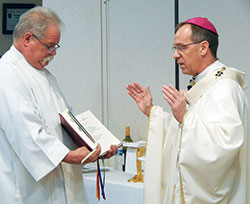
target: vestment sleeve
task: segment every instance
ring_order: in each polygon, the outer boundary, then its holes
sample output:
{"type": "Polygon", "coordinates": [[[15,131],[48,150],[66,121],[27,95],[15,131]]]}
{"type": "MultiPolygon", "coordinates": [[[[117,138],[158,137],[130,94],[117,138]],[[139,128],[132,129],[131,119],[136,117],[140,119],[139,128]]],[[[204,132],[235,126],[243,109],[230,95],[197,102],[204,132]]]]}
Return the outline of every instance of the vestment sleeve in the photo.
{"type": "Polygon", "coordinates": [[[179,131],[178,122],[173,118],[172,114],[167,113],[163,111],[161,107],[154,106],[151,111],[149,121],[149,125],[146,156],[145,168],[144,191],[144,200],[145,204],[152,204],[171,203],[174,186],[176,169],[177,151],[177,147],[179,135],[179,131]]]}
{"type": "MultiPolygon", "coordinates": [[[[16,154],[24,166],[37,182],[51,171],[59,164],[69,151],[69,150],[58,138],[50,134],[42,118],[39,114],[37,103],[33,95],[32,90],[28,88],[27,84],[19,79],[17,75],[13,73],[10,74],[11,68],[1,75],[0,86],[0,111],[1,115],[0,120],[1,128],[4,133],[14,154],[16,154]]],[[[1,68],[5,70],[5,67],[1,68]]]]}

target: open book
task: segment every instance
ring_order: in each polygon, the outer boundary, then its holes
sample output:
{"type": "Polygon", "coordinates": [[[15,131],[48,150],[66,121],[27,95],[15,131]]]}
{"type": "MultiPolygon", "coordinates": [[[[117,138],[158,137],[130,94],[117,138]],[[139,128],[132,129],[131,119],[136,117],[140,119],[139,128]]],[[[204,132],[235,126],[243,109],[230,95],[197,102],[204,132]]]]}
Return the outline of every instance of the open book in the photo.
{"type": "Polygon", "coordinates": [[[72,139],[79,147],[81,146],[85,146],[91,151],[95,150],[96,147],[98,143],[100,144],[101,148],[101,155],[105,154],[110,148],[110,145],[116,145],[120,147],[122,143],[89,111],[87,111],[76,116],[74,116],[67,108],[64,112],[60,113],[59,114],[61,123],[63,127],[68,133],[69,135],[72,139]]]}

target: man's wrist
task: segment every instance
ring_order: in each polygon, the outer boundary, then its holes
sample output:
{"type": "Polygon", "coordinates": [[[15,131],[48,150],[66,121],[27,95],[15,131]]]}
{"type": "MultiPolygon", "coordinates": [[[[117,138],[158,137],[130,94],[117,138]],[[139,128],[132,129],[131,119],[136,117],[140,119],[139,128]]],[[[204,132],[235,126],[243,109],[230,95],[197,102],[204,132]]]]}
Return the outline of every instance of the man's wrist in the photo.
{"type": "Polygon", "coordinates": [[[78,162],[74,153],[74,151],[70,150],[72,151],[68,151],[70,152],[64,157],[63,162],[74,164],[78,164],[80,162],[78,162]]]}

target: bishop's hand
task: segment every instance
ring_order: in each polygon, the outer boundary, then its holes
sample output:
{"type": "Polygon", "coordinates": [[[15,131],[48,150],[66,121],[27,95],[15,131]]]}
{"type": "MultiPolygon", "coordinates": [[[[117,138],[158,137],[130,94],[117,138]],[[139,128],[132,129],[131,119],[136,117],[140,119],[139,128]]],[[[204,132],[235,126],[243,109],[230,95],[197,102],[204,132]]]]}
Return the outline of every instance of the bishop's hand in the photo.
{"type": "Polygon", "coordinates": [[[134,84],[130,84],[125,88],[128,90],[128,94],[133,98],[139,108],[145,115],[149,117],[151,108],[152,106],[152,97],[150,92],[150,88],[149,87],[143,88],[140,84],[136,83],[132,83],[134,84]]]}
{"type": "Polygon", "coordinates": [[[163,85],[162,89],[163,95],[164,93],[163,97],[168,103],[172,111],[173,115],[178,122],[181,124],[186,111],[186,102],[184,94],[184,90],[179,91],[176,89],[171,85],[168,86],[164,85],[163,85]]]}

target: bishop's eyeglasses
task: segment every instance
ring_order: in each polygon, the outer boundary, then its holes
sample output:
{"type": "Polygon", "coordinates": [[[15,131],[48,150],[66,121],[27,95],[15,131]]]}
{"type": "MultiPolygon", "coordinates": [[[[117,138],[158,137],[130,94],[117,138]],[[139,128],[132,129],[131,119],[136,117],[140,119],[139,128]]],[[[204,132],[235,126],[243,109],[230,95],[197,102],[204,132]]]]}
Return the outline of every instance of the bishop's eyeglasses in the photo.
{"type": "Polygon", "coordinates": [[[53,52],[54,51],[56,51],[59,47],[60,49],[60,45],[58,43],[54,46],[49,46],[40,40],[36,35],[32,34],[32,36],[36,39],[44,46],[48,49],[48,52],[49,54],[53,52]]]}
{"type": "Polygon", "coordinates": [[[179,52],[183,52],[186,48],[187,47],[191,45],[200,43],[201,42],[205,40],[199,40],[201,41],[196,41],[191,43],[185,44],[180,44],[172,47],[173,52],[175,52],[177,50],[179,52]]]}

